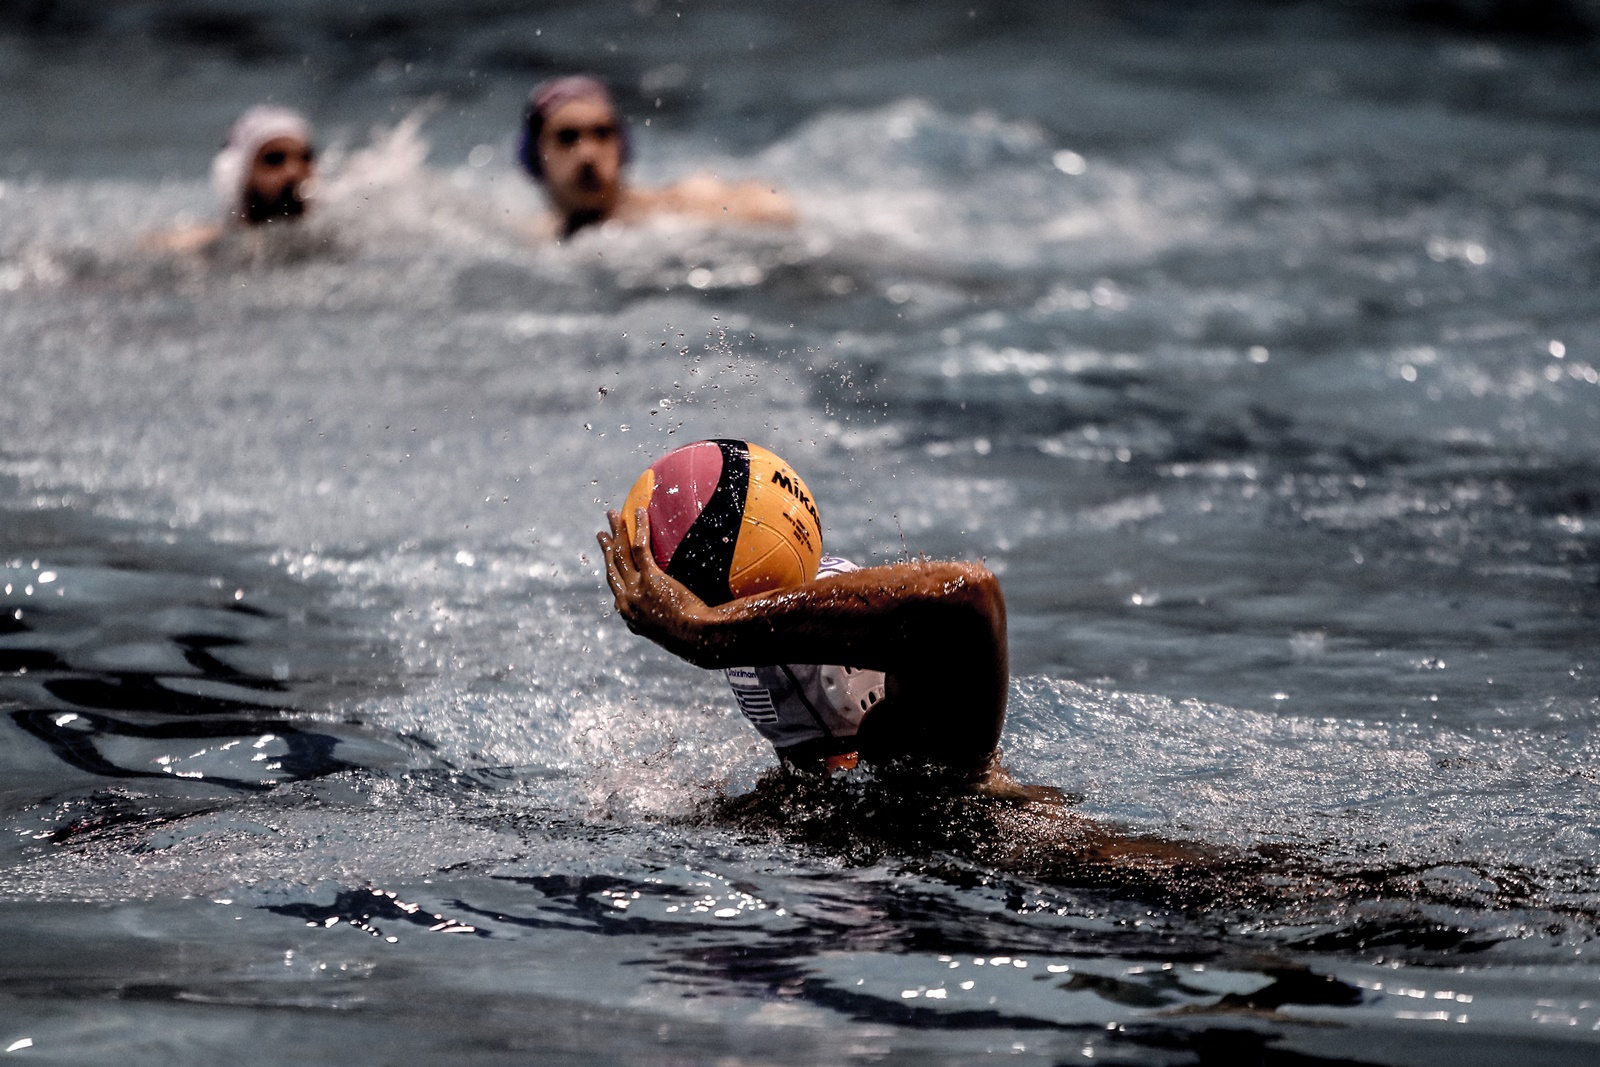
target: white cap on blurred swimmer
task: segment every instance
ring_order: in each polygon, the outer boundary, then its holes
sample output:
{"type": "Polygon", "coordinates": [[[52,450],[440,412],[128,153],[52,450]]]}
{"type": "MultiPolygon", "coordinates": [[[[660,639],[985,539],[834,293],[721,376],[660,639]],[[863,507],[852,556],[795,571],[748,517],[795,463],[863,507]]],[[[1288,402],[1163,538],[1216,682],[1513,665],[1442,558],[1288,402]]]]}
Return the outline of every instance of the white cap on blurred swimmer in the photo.
{"type": "Polygon", "coordinates": [[[226,144],[213,160],[211,171],[213,188],[226,216],[233,222],[258,222],[263,220],[249,216],[247,198],[252,169],[263,146],[278,138],[293,138],[307,148],[307,165],[312,137],[312,126],[304,116],[289,108],[270,105],[257,105],[245,111],[234,124],[226,144]]]}

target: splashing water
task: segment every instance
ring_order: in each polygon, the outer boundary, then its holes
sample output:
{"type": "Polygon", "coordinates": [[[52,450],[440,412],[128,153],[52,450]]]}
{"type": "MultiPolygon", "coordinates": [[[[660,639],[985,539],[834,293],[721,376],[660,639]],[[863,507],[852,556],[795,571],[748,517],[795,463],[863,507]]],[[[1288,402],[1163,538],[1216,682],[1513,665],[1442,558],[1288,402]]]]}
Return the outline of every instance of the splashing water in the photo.
{"type": "MultiPolygon", "coordinates": [[[[667,181],[698,170],[781,181],[803,220],[795,230],[718,229],[671,219],[551,245],[533,238],[538,195],[512,167],[497,115],[444,103],[383,118],[357,102],[336,123],[307,225],[233,236],[204,257],[151,252],[143,237],[209,211],[203,182],[102,170],[6,179],[0,190],[1,411],[0,556],[0,895],[8,929],[0,1045],[87,1062],[439,1058],[491,1062],[528,1048],[589,1063],[728,1057],[787,1063],[1015,1055],[1025,1061],[1226,1062],[1573,1062],[1594,1039],[1595,727],[1596,327],[1591,304],[1597,173],[1585,75],[1528,103],[1543,46],[1427,47],[1403,31],[1318,45],[1350,60],[1341,76],[1286,23],[1252,45],[1213,27],[1211,60],[1145,26],[1114,32],[1065,74],[1042,36],[932,9],[903,15],[908,39],[945,41],[960,84],[911,55],[856,59],[728,59],[730,74],[794,87],[780,126],[748,134],[732,87],[708,88],[618,30],[639,65],[638,180],[667,181]],[[1015,675],[1003,752],[1016,776],[1069,795],[1030,805],[899,792],[861,772],[820,788],[781,780],[719,681],[635,639],[611,614],[592,534],[642,466],[672,446],[711,435],[759,439],[797,465],[819,497],[829,548],[866,563],[922,554],[985,558],[1007,593],[1015,675]],[[1279,76],[1272,102],[1204,109],[1184,134],[1168,121],[1248,68],[1279,76]],[[995,82],[985,40],[999,41],[1014,76],[995,82]]],[[[755,8],[726,24],[731,57],[789,23],[755,8]]],[[[501,40],[576,40],[555,15],[537,27],[508,18],[501,40]]],[[[524,71],[482,90],[514,116],[524,71]]],[[[399,62],[374,65],[373,84],[410,84],[399,62]]]]}

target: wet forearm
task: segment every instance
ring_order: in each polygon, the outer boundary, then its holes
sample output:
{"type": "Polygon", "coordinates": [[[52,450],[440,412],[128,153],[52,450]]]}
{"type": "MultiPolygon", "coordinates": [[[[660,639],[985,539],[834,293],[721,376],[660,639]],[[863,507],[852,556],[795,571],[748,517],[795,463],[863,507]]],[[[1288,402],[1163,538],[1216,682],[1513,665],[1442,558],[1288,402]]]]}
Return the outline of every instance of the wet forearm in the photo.
{"type": "Polygon", "coordinates": [[[682,654],[703,667],[759,665],[783,662],[835,662],[893,672],[946,643],[960,643],[969,653],[1004,645],[1003,602],[993,575],[974,563],[911,563],[869,568],[813,582],[793,589],[740,599],[696,614],[685,633],[682,654]]]}

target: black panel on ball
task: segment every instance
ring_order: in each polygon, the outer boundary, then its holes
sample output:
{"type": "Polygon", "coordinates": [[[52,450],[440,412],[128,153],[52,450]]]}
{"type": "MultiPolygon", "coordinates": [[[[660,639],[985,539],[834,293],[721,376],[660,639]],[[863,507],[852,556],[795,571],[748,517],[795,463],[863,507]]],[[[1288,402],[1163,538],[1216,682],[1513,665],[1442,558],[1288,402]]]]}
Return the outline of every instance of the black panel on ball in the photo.
{"type": "Polygon", "coordinates": [[[723,461],[721,477],[711,497],[673,554],[667,572],[708,604],[715,605],[731,600],[730,575],[734,553],[747,499],[751,458],[745,441],[716,439],[723,461]]]}

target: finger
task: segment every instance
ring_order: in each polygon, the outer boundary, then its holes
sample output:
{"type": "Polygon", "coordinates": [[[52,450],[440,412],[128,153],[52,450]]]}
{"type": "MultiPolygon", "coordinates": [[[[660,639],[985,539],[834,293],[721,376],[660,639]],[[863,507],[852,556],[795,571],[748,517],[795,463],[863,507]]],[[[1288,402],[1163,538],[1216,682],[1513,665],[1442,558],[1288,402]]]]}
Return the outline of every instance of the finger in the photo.
{"type": "Polygon", "coordinates": [[[615,543],[602,532],[596,535],[601,546],[606,565],[606,575],[608,584],[614,594],[620,596],[622,581],[616,559],[615,543]]]}
{"type": "Polygon", "coordinates": [[[620,513],[614,509],[606,511],[609,531],[599,531],[598,537],[603,548],[608,551],[613,551],[619,543],[625,543],[626,539],[620,513]]]}
{"type": "Polygon", "coordinates": [[[617,579],[628,587],[637,583],[637,568],[631,543],[625,534],[625,530],[618,529],[616,533],[604,537],[609,564],[616,569],[617,579]]]}
{"type": "Polygon", "coordinates": [[[618,538],[603,531],[596,533],[596,539],[608,562],[620,552],[622,548],[618,538]]]}
{"type": "Polygon", "coordinates": [[[598,536],[603,549],[614,558],[621,574],[626,575],[632,573],[631,546],[621,512],[615,509],[611,509],[606,512],[610,532],[601,531],[598,536]]]}
{"type": "Polygon", "coordinates": [[[626,537],[620,512],[613,509],[606,513],[612,533],[601,532],[596,535],[607,561],[607,581],[619,599],[619,608],[624,597],[631,595],[629,591],[637,582],[637,572],[632,555],[631,547],[626,537]]]}
{"type": "Polygon", "coordinates": [[[608,539],[610,543],[610,557],[617,570],[619,579],[628,584],[636,583],[638,571],[634,551],[623,530],[619,530],[616,535],[608,539]]]}
{"type": "Polygon", "coordinates": [[[648,514],[645,508],[638,508],[635,513],[636,525],[632,547],[633,562],[639,572],[648,574],[659,570],[652,548],[648,514]]]}

